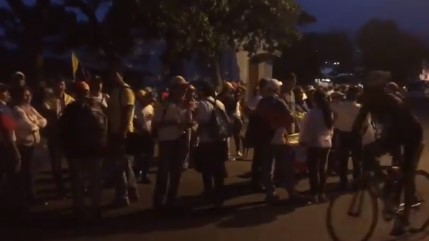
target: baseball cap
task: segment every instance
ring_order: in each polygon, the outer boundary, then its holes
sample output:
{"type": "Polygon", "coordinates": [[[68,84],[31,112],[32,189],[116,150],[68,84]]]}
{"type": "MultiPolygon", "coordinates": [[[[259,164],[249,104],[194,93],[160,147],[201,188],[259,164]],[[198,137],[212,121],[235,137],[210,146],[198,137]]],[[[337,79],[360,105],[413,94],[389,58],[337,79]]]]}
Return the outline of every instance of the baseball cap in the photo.
{"type": "Polygon", "coordinates": [[[176,86],[189,85],[189,82],[186,81],[184,77],[180,76],[174,76],[171,81],[170,84],[170,86],[176,86]]]}
{"type": "Polygon", "coordinates": [[[136,92],[136,96],[143,97],[145,97],[148,93],[144,90],[139,90],[137,91],[136,92]]]}
{"type": "Polygon", "coordinates": [[[233,83],[229,82],[224,82],[224,84],[223,88],[226,90],[233,90],[234,88],[234,87],[233,83]]]}
{"type": "Polygon", "coordinates": [[[92,81],[94,84],[98,84],[103,82],[101,77],[97,75],[93,77],[92,81]]]}
{"type": "Polygon", "coordinates": [[[9,90],[9,86],[3,83],[0,83],[0,92],[4,92],[9,90]]]}
{"type": "Polygon", "coordinates": [[[389,82],[386,84],[386,88],[391,91],[396,92],[400,90],[400,88],[398,84],[394,82],[389,82]]]}
{"type": "Polygon", "coordinates": [[[12,76],[12,79],[15,80],[25,80],[25,75],[24,73],[20,71],[16,71],[12,76]]]}

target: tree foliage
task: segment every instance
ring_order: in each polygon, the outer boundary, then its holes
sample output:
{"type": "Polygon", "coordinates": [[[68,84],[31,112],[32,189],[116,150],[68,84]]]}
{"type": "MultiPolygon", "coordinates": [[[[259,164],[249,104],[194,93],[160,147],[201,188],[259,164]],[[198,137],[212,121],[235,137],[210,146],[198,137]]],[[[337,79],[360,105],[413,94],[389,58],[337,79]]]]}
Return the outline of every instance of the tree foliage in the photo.
{"type": "Polygon", "coordinates": [[[269,52],[278,51],[300,37],[296,27],[301,12],[298,5],[293,0],[199,0],[189,1],[163,0],[159,1],[141,0],[140,4],[144,18],[143,24],[146,24],[146,29],[151,30],[151,34],[158,36],[166,41],[168,46],[169,56],[185,56],[196,52],[211,57],[217,56],[222,49],[245,49],[251,54],[256,53],[261,48],[269,52]]]}
{"type": "Polygon", "coordinates": [[[410,34],[401,30],[395,22],[378,20],[375,19],[370,21],[361,28],[357,36],[357,42],[360,49],[364,66],[369,70],[379,69],[391,71],[395,81],[404,82],[411,78],[414,78],[421,65],[423,59],[428,57],[429,52],[427,47],[421,40],[410,34]]]}
{"type": "Polygon", "coordinates": [[[5,33],[2,41],[15,44],[19,50],[19,62],[23,65],[19,66],[36,78],[40,79],[42,76],[41,70],[43,67],[43,52],[48,47],[55,48],[60,44],[63,46],[66,33],[64,30],[73,29],[76,22],[75,15],[68,12],[60,5],[48,0],[37,0],[34,5],[29,6],[22,0],[5,0],[9,8],[4,8],[0,10],[0,25],[5,33]]]}
{"type": "Polygon", "coordinates": [[[340,62],[341,65],[339,66],[341,71],[351,71],[354,63],[354,47],[352,41],[346,33],[340,32],[332,32],[328,33],[306,33],[301,40],[293,43],[291,47],[284,50],[282,57],[275,62],[274,69],[274,73],[275,77],[280,79],[284,78],[291,72],[295,73],[298,77],[300,83],[313,83],[314,79],[320,77],[320,67],[325,61],[334,62],[340,62]]]}
{"type": "Polygon", "coordinates": [[[26,5],[24,0],[7,0],[10,9],[3,9],[0,13],[0,26],[7,28],[7,35],[10,41],[19,44],[19,48],[23,50],[23,56],[33,56],[31,61],[40,63],[40,58],[45,48],[54,46],[59,51],[81,46],[87,46],[91,49],[96,50],[111,63],[122,56],[133,52],[135,44],[140,41],[148,40],[165,41],[166,47],[163,61],[168,64],[196,54],[208,60],[216,61],[222,51],[227,50],[247,50],[251,56],[261,49],[270,52],[283,49],[301,37],[296,25],[314,22],[315,18],[300,9],[299,5],[292,0],[106,0],[37,0],[33,6],[26,5]],[[99,17],[101,8],[105,16],[99,17]],[[52,41],[54,35],[56,41],[52,41]],[[47,37],[51,40],[46,42],[47,37]]]}

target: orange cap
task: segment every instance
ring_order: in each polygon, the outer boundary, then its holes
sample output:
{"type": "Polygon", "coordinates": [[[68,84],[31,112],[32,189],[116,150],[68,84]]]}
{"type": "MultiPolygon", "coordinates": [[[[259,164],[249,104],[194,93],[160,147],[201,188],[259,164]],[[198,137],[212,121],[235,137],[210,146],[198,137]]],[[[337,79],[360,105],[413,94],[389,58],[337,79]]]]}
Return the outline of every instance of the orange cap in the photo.
{"type": "Polygon", "coordinates": [[[76,85],[76,89],[79,90],[84,90],[89,91],[90,89],[89,85],[84,81],[79,81],[81,82],[77,82],[76,85]]]}

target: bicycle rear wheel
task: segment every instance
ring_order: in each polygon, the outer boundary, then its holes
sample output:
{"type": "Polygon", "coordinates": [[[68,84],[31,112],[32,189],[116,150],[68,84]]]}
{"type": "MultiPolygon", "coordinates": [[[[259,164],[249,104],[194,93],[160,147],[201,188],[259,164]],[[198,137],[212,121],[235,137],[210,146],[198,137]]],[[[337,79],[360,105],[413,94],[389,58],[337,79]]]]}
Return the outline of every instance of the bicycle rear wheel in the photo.
{"type": "Polygon", "coordinates": [[[371,193],[367,188],[356,191],[355,193],[351,193],[339,196],[331,200],[328,207],[327,214],[327,227],[330,237],[335,241],[366,241],[370,239],[376,227],[378,220],[378,205],[377,198],[371,194],[371,193]]]}
{"type": "Polygon", "coordinates": [[[415,204],[411,209],[410,218],[409,217],[410,225],[410,232],[416,233],[424,231],[429,225],[429,174],[428,172],[421,170],[416,171],[415,184],[416,196],[417,200],[415,204]]]}

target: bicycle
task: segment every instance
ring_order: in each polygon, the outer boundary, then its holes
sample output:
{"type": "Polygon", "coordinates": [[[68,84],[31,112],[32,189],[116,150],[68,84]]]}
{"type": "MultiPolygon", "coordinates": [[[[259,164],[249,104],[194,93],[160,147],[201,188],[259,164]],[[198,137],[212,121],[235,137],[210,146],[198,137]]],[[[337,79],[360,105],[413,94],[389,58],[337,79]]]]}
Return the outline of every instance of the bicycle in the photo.
{"type": "MultiPolygon", "coordinates": [[[[359,241],[366,241],[370,239],[374,233],[379,217],[379,199],[383,204],[383,217],[385,221],[391,221],[403,212],[404,206],[397,198],[402,192],[395,192],[399,183],[399,179],[401,175],[399,168],[395,167],[382,167],[379,165],[375,165],[372,171],[364,173],[355,183],[355,191],[349,194],[352,198],[350,203],[346,203],[347,211],[345,215],[354,219],[361,218],[364,208],[371,211],[368,223],[369,227],[364,233],[362,238],[355,239],[359,241]],[[364,201],[369,201],[369,207],[364,205],[364,201]]],[[[334,210],[338,205],[340,199],[346,195],[340,195],[330,201],[327,211],[327,217],[326,222],[329,235],[335,241],[349,241],[352,234],[348,233],[345,239],[338,235],[339,231],[346,227],[339,227],[334,224],[335,219],[334,210]]],[[[424,213],[420,208],[425,201],[418,188],[418,183],[416,180],[416,199],[411,207],[413,212],[424,213]]],[[[429,225],[429,211],[421,225],[412,225],[410,222],[409,232],[414,233],[420,232],[426,229],[429,225]]],[[[429,172],[417,169],[415,179],[422,178],[429,182],[429,172]]]]}

